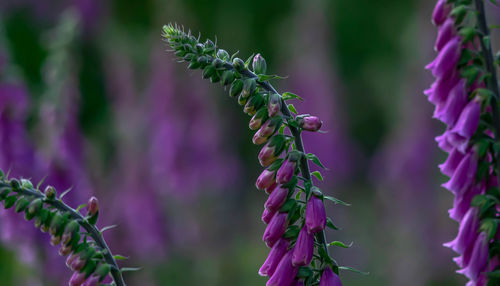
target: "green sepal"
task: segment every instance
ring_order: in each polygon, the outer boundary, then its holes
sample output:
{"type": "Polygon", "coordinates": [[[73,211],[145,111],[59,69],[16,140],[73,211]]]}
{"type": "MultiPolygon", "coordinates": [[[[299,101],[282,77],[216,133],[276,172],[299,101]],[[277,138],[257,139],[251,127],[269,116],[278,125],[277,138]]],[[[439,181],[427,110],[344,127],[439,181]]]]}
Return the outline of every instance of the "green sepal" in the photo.
{"type": "Polygon", "coordinates": [[[294,199],[288,199],[283,205],[280,209],[279,212],[283,213],[286,212],[288,213],[289,212],[294,208],[296,207],[297,203],[294,199]]]}
{"type": "Polygon", "coordinates": [[[231,84],[235,79],[235,77],[234,72],[230,70],[227,70],[223,72],[221,79],[221,84],[224,86],[231,84]]]}
{"type": "Polygon", "coordinates": [[[295,225],[290,225],[285,232],[283,236],[283,238],[292,239],[296,239],[298,236],[300,232],[300,230],[299,226],[295,225]]]}
{"type": "Polygon", "coordinates": [[[259,110],[265,103],[265,99],[263,95],[259,93],[254,94],[256,95],[250,97],[245,106],[244,111],[246,113],[249,115],[253,115],[256,114],[257,110],[259,110]]]}
{"type": "Polygon", "coordinates": [[[238,97],[238,103],[240,106],[244,106],[245,105],[247,101],[247,97],[243,96],[243,91],[238,97]]]}
{"type": "Polygon", "coordinates": [[[228,52],[223,49],[219,49],[217,52],[217,58],[218,58],[224,61],[228,61],[230,60],[230,56],[228,52]]]}
{"type": "Polygon", "coordinates": [[[247,98],[255,92],[257,86],[254,78],[248,78],[244,81],[243,88],[241,95],[245,98],[247,98]]]}
{"type": "Polygon", "coordinates": [[[267,169],[270,171],[277,171],[281,166],[284,160],[283,158],[280,158],[278,159],[271,164],[267,169]]]}
{"type": "Polygon", "coordinates": [[[15,212],[18,213],[23,211],[27,208],[30,203],[30,199],[29,201],[26,197],[20,197],[22,198],[18,199],[15,205],[15,212]]]}
{"type": "Polygon", "coordinates": [[[209,65],[207,66],[203,69],[202,76],[205,79],[209,78],[214,74],[216,70],[214,66],[213,65],[209,65]]]}
{"type": "Polygon", "coordinates": [[[15,195],[11,195],[13,196],[7,196],[9,197],[5,198],[4,203],[4,208],[7,209],[11,208],[15,204],[17,200],[17,196],[15,195]]]}
{"type": "Polygon", "coordinates": [[[232,84],[230,88],[230,89],[229,93],[231,97],[235,97],[240,94],[243,88],[243,81],[240,79],[236,79],[232,84]]]}

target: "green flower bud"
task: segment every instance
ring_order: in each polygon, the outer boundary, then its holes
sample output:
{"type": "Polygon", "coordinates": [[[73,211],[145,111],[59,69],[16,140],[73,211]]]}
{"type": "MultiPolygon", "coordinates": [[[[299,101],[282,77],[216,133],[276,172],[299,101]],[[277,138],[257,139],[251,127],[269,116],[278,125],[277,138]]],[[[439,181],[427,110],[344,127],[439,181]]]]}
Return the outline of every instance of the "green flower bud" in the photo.
{"type": "Polygon", "coordinates": [[[241,92],[243,88],[243,82],[241,79],[236,79],[232,84],[229,93],[231,97],[234,97],[241,93],[241,92]]]}
{"type": "Polygon", "coordinates": [[[245,64],[243,60],[239,58],[234,58],[233,61],[233,67],[234,67],[236,71],[241,72],[245,70],[245,64]]]}
{"type": "Polygon", "coordinates": [[[220,81],[220,77],[216,71],[210,78],[211,83],[218,83],[216,82],[220,81]]]}
{"type": "Polygon", "coordinates": [[[15,208],[15,212],[18,213],[25,210],[28,206],[30,203],[30,202],[27,198],[23,197],[22,197],[18,200],[17,200],[15,208]]]}
{"type": "Polygon", "coordinates": [[[56,198],[57,193],[54,187],[50,186],[47,186],[44,191],[45,197],[46,195],[47,199],[49,199],[51,200],[56,198]]]}
{"type": "Polygon", "coordinates": [[[221,59],[223,61],[228,61],[230,60],[230,56],[227,51],[226,51],[223,49],[219,49],[217,52],[217,58],[221,59]]]}
{"type": "Polygon", "coordinates": [[[218,58],[216,58],[212,61],[212,65],[217,69],[223,67],[224,64],[223,61],[218,58]]]}
{"type": "Polygon", "coordinates": [[[268,119],[268,113],[266,108],[262,108],[258,110],[252,118],[249,123],[249,127],[251,130],[255,130],[259,129],[264,122],[268,119]]]}
{"type": "Polygon", "coordinates": [[[271,117],[275,115],[280,111],[281,107],[281,96],[278,94],[272,94],[269,96],[268,107],[268,115],[271,117]]]}
{"type": "Polygon", "coordinates": [[[196,61],[192,61],[188,66],[189,69],[198,69],[201,65],[196,61]]]}
{"type": "Polygon", "coordinates": [[[252,68],[253,66],[253,71],[257,74],[265,74],[266,72],[267,67],[265,59],[260,55],[262,54],[256,54],[253,60],[252,68]]]}
{"type": "Polygon", "coordinates": [[[17,200],[17,196],[13,195],[12,196],[8,196],[4,201],[4,208],[7,209],[11,208],[15,204],[17,200]]]}
{"type": "Polygon", "coordinates": [[[222,85],[226,86],[226,85],[230,84],[234,81],[235,77],[234,72],[229,70],[227,70],[223,72],[222,77],[222,82],[221,80],[222,85]]]}
{"type": "Polygon", "coordinates": [[[48,219],[49,215],[50,212],[46,209],[44,209],[42,208],[35,216],[35,224],[34,222],[35,227],[40,228],[44,225],[46,220],[48,219]]]}
{"type": "Polygon", "coordinates": [[[64,230],[65,226],[67,222],[67,217],[58,213],[56,213],[52,219],[49,230],[49,233],[54,236],[60,236],[64,230]]]}
{"type": "Polygon", "coordinates": [[[11,191],[9,187],[2,187],[0,190],[0,200],[4,200],[8,195],[11,191]]]}
{"type": "Polygon", "coordinates": [[[210,78],[216,71],[215,67],[213,65],[209,65],[205,67],[202,73],[202,77],[205,79],[210,78]]]}
{"type": "Polygon", "coordinates": [[[20,184],[18,180],[16,179],[12,179],[10,182],[10,184],[13,190],[16,191],[20,189],[20,184]]]}
{"type": "Polygon", "coordinates": [[[244,106],[245,105],[247,101],[247,97],[244,97],[242,92],[238,97],[238,103],[240,106],[244,106]]]}
{"type": "Polygon", "coordinates": [[[109,273],[111,269],[111,267],[109,264],[105,263],[104,264],[100,264],[95,271],[95,275],[97,275],[100,277],[100,281],[102,281],[109,273]]]}
{"type": "Polygon", "coordinates": [[[212,60],[207,56],[201,56],[199,57],[198,57],[197,61],[200,65],[200,66],[204,68],[211,63],[212,60]]]}
{"type": "Polygon", "coordinates": [[[195,60],[195,57],[196,55],[192,53],[190,53],[186,54],[183,58],[185,58],[183,59],[189,62],[191,62],[194,58],[195,60]]]}
{"type": "Polygon", "coordinates": [[[198,54],[202,54],[204,50],[204,48],[203,44],[199,43],[197,43],[195,47],[196,53],[198,54]]]}
{"type": "Polygon", "coordinates": [[[248,115],[252,115],[256,114],[257,109],[258,110],[264,105],[265,101],[264,97],[260,94],[257,93],[248,100],[244,108],[244,112],[248,114],[248,115]]]}
{"type": "Polygon", "coordinates": [[[38,214],[38,213],[41,209],[43,207],[43,203],[41,199],[39,198],[34,200],[29,204],[29,205],[25,213],[25,217],[27,220],[31,220],[34,216],[38,214]]]}
{"type": "Polygon", "coordinates": [[[215,50],[215,46],[213,42],[209,39],[208,38],[204,45],[204,53],[206,54],[210,54],[214,52],[215,50]]]}
{"type": "Polygon", "coordinates": [[[180,50],[175,51],[174,55],[175,53],[175,57],[176,56],[180,58],[184,57],[186,54],[187,53],[183,50],[182,50],[178,49],[180,50]]]}
{"type": "Polygon", "coordinates": [[[244,81],[243,89],[241,93],[242,96],[246,98],[247,98],[255,92],[257,85],[256,87],[256,83],[255,79],[251,78],[249,78],[244,81]]]}
{"type": "Polygon", "coordinates": [[[25,189],[32,189],[34,188],[31,182],[32,181],[30,181],[26,179],[21,179],[21,187],[25,189]]]}

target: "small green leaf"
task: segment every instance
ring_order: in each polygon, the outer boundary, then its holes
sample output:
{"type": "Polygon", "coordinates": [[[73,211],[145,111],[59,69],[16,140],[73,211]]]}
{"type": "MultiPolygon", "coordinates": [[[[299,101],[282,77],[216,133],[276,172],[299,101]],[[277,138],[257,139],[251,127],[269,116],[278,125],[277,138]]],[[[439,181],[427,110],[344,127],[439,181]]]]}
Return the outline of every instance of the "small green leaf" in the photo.
{"type": "Polygon", "coordinates": [[[311,175],[317,178],[318,180],[323,181],[323,178],[320,172],[318,171],[314,171],[310,173],[312,174],[311,175]]]}
{"type": "Polygon", "coordinates": [[[284,92],[282,95],[283,100],[297,99],[303,101],[303,100],[304,99],[299,96],[293,93],[289,92],[284,92]]]}
{"type": "Polygon", "coordinates": [[[120,272],[129,272],[138,271],[142,269],[143,268],[137,267],[124,267],[120,269],[120,272]]]}
{"type": "Polygon", "coordinates": [[[285,232],[283,236],[285,238],[297,238],[299,234],[300,230],[300,228],[296,225],[291,225],[285,232]]]}
{"type": "Polygon", "coordinates": [[[333,224],[332,220],[328,217],[327,220],[327,224],[326,222],[327,227],[328,227],[334,230],[339,230],[339,228],[333,224]]]}
{"type": "Polygon", "coordinates": [[[488,236],[489,239],[491,239],[496,235],[498,227],[499,221],[499,219],[487,218],[486,218],[481,221],[480,231],[485,232],[488,236]]]}
{"type": "Polygon", "coordinates": [[[130,258],[128,257],[127,257],[120,255],[115,255],[113,256],[115,260],[126,260],[130,258]]]}
{"type": "Polygon", "coordinates": [[[313,274],[313,272],[311,268],[309,267],[300,267],[297,274],[297,277],[302,278],[307,278],[312,276],[313,274]]]}
{"type": "Polygon", "coordinates": [[[285,203],[280,209],[279,211],[282,212],[290,212],[294,207],[295,209],[296,204],[297,204],[295,200],[294,199],[290,199],[285,202],[285,203]]]}
{"type": "Polygon", "coordinates": [[[359,270],[352,267],[342,266],[337,267],[342,270],[346,270],[360,274],[365,275],[369,275],[369,272],[364,272],[359,270]]]}
{"type": "Polygon", "coordinates": [[[280,76],[276,75],[272,75],[260,74],[257,77],[259,82],[263,82],[268,81],[272,79],[286,79],[287,77],[280,76]]]}
{"type": "Polygon", "coordinates": [[[328,246],[335,246],[344,248],[348,248],[352,247],[353,243],[354,242],[352,242],[348,244],[347,245],[342,242],[338,241],[333,241],[328,244],[328,246]]]}
{"type": "Polygon", "coordinates": [[[319,159],[315,154],[310,153],[306,155],[307,159],[310,160],[317,165],[324,169],[326,169],[326,167],[321,163],[319,159]]]}
{"type": "Polygon", "coordinates": [[[88,205],[86,203],[84,204],[79,205],[76,209],[77,212],[82,209],[86,207],[88,205]]]}
{"type": "Polygon", "coordinates": [[[255,54],[252,54],[245,62],[245,67],[248,67],[252,60],[255,54]]]}
{"type": "Polygon", "coordinates": [[[295,114],[297,114],[297,111],[294,105],[293,104],[289,104],[287,105],[289,110],[295,114]]]}
{"type": "Polygon", "coordinates": [[[115,225],[111,225],[103,227],[100,231],[102,233],[107,230],[113,229],[113,228],[117,227],[116,223],[115,225]]]}
{"type": "Polygon", "coordinates": [[[69,193],[72,189],[73,188],[70,188],[68,189],[62,193],[59,197],[59,200],[62,200],[65,195],[69,193]]]}
{"type": "Polygon", "coordinates": [[[342,204],[340,205],[350,206],[351,204],[345,202],[334,197],[330,196],[324,196],[324,200],[325,199],[329,200],[335,203],[336,204],[342,204]]]}

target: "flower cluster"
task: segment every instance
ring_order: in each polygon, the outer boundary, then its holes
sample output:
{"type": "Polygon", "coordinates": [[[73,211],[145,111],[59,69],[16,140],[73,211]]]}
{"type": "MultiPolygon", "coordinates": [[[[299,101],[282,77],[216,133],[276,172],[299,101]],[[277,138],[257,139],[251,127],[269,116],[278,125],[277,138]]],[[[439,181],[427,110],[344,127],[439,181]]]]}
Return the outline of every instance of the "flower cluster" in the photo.
{"type": "Polygon", "coordinates": [[[271,286],[306,285],[342,285],[338,273],[339,269],[353,269],[348,267],[338,266],[328,253],[328,246],[332,245],[344,247],[350,247],[338,241],[326,244],[324,227],[336,228],[326,214],[323,200],[327,199],[339,203],[344,203],[339,200],[322,194],[321,190],[313,185],[312,176],[322,180],[322,175],[317,171],[310,173],[309,168],[309,160],[323,168],[319,159],[313,153],[305,154],[300,132],[305,131],[316,132],[322,127],[322,121],[317,117],[306,114],[298,116],[294,106],[286,101],[290,99],[302,99],[289,91],[281,94],[268,82],[280,76],[266,74],[267,66],[265,59],[259,54],[250,57],[245,61],[219,48],[210,39],[202,43],[194,36],[173,25],[165,25],[163,37],[176,56],[189,63],[188,69],[203,69],[202,76],[214,83],[219,82],[224,86],[229,87],[229,95],[237,99],[238,104],[243,106],[243,111],[250,116],[249,128],[256,131],[252,139],[254,145],[264,145],[257,158],[264,169],[256,181],[256,187],[269,195],[261,219],[267,225],[262,239],[271,250],[266,260],[259,271],[260,275],[270,277],[266,285],[271,286]]]}
{"type": "Polygon", "coordinates": [[[69,286],[99,286],[110,274],[116,285],[125,285],[119,268],[116,263],[116,257],[112,255],[100,232],[95,226],[99,213],[99,206],[98,201],[95,197],[91,197],[86,205],[87,211],[86,217],[80,214],[79,209],[75,210],[65,204],[62,200],[65,193],[58,196],[56,190],[51,186],[47,186],[43,193],[28,180],[8,179],[0,169],[0,199],[3,203],[5,209],[13,208],[16,213],[24,213],[25,220],[34,220],[34,225],[42,231],[50,234],[50,244],[54,246],[60,245],[59,255],[68,256],[66,264],[74,273],[69,282],[69,286]]]}
{"type": "Polygon", "coordinates": [[[498,107],[496,101],[498,90],[491,82],[497,81],[494,70],[490,69],[488,62],[491,51],[489,44],[484,42],[489,32],[480,24],[484,19],[484,11],[481,0],[476,1],[476,8],[472,8],[472,1],[456,1],[438,0],[432,16],[433,23],[439,28],[435,46],[438,56],[427,67],[436,79],[430,88],[424,92],[435,106],[434,117],[447,125],[446,131],[436,139],[440,148],[449,154],[447,160],[439,166],[443,174],[451,178],[443,186],[455,195],[453,208],[449,210],[450,217],[460,223],[458,236],[452,241],[444,244],[460,255],[454,259],[461,270],[457,271],[470,279],[469,285],[485,285],[489,279],[487,273],[500,267],[495,246],[498,242],[497,226],[499,213],[497,208],[499,195],[498,186],[498,157],[495,139],[498,135],[498,107]],[[467,15],[474,16],[474,9],[478,16],[477,22],[467,15]]]}

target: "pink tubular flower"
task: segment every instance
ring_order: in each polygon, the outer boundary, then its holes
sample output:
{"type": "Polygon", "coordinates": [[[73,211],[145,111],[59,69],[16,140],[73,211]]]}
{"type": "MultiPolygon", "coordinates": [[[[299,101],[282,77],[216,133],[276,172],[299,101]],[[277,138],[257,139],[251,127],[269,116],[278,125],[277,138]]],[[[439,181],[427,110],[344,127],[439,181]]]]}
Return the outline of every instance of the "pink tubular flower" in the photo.
{"type": "Polygon", "coordinates": [[[303,130],[315,132],[319,130],[321,127],[323,123],[317,116],[307,116],[303,117],[300,117],[298,121],[299,125],[303,130]]]}
{"type": "Polygon", "coordinates": [[[489,241],[488,241],[486,233],[482,232],[477,236],[477,238],[475,242],[469,262],[467,266],[461,270],[456,272],[463,274],[473,281],[477,281],[479,277],[479,274],[485,270],[488,263],[488,247],[489,241]]]}
{"type": "Polygon", "coordinates": [[[467,103],[467,94],[465,84],[465,80],[461,79],[455,85],[451,90],[445,104],[441,106],[437,106],[433,116],[449,126],[452,126],[458,118],[467,103]]]}
{"type": "Polygon", "coordinates": [[[266,229],[263,235],[263,240],[269,248],[270,247],[271,247],[281,238],[285,231],[288,225],[287,218],[288,213],[281,213],[279,212],[274,215],[266,228],[266,229]]]}
{"type": "Polygon", "coordinates": [[[277,172],[276,179],[277,183],[281,184],[285,184],[289,182],[291,180],[295,173],[297,166],[297,162],[288,159],[284,161],[282,165],[277,172]]]}
{"type": "Polygon", "coordinates": [[[265,169],[258,178],[256,182],[256,185],[257,189],[262,190],[264,190],[272,185],[275,181],[275,176],[276,172],[274,171],[270,171],[266,169],[265,169]]]}
{"type": "Polygon", "coordinates": [[[273,246],[266,260],[262,266],[259,271],[259,275],[263,276],[267,276],[271,277],[274,273],[279,263],[285,254],[288,250],[290,243],[287,239],[282,238],[273,246]]]}
{"type": "Polygon", "coordinates": [[[328,268],[325,268],[322,274],[320,281],[319,286],[342,286],[342,283],[340,279],[337,274],[336,275],[330,267],[326,267],[328,268]]]}
{"type": "Polygon", "coordinates": [[[477,232],[479,227],[478,212],[476,208],[470,208],[463,218],[460,224],[459,232],[455,240],[454,240],[443,245],[452,249],[456,252],[460,254],[464,254],[466,250],[467,246],[472,245],[477,237],[477,232]]]}
{"type": "Polygon", "coordinates": [[[262,221],[267,224],[269,224],[269,223],[273,217],[275,215],[276,211],[272,211],[266,208],[265,208],[262,215],[262,221]]]}
{"type": "Polygon", "coordinates": [[[283,286],[292,284],[298,271],[298,267],[293,266],[291,259],[292,253],[291,251],[288,251],[281,260],[276,269],[274,273],[268,281],[267,280],[266,286],[283,286]]]}
{"type": "Polygon", "coordinates": [[[278,187],[271,193],[267,200],[265,204],[265,208],[271,211],[277,211],[283,205],[286,200],[288,193],[289,190],[287,189],[288,188],[278,187]]]}
{"type": "Polygon", "coordinates": [[[464,138],[464,140],[469,140],[475,132],[477,128],[479,123],[481,107],[478,99],[474,99],[468,103],[463,110],[460,115],[455,125],[451,131],[455,133],[464,138]]]}
{"type": "Polygon", "coordinates": [[[323,230],[326,225],[326,213],[324,205],[322,200],[314,195],[312,195],[307,204],[305,218],[305,224],[309,233],[316,233],[323,230]]]}
{"type": "Polygon", "coordinates": [[[81,285],[84,286],[99,286],[100,278],[99,276],[92,275],[81,285]]]}
{"type": "Polygon", "coordinates": [[[86,277],[85,273],[82,273],[74,272],[69,282],[69,286],[81,286],[85,281],[86,277]]]}
{"type": "Polygon", "coordinates": [[[450,18],[445,21],[443,25],[439,27],[437,40],[436,41],[435,46],[435,50],[437,51],[441,51],[444,46],[456,35],[456,30],[454,26],[454,20],[450,18]]]}
{"type": "Polygon", "coordinates": [[[432,18],[433,23],[438,26],[442,24],[446,20],[451,9],[451,6],[447,4],[447,0],[439,0],[436,5],[433,11],[432,18]]]}
{"type": "Polygon", "coordinates": [[[441,172],[449,177],[451,177],[462,160],[465,155],[461,153],[458,149],[454,148],[451,152],[450,154],[447,158],[445,162],[439,165],[441,172]]]}
{"type": "Polygon", "coordinates": [[[475,179],[477,167],[477,156],[474,151],[469,151],[466,155],[461,161],[457,167],[450,180],[442,186],[449,190],[458,196],[463,194],[467,188],[469,188],[475,179]]]}
{"type": "Polygon", "coordinates": [[[460,49],[461,45],[461,38],[457,36],[449,41],[442,49],[439,53],[435,60],[429,64],[426,68],[430,69],[433,75],[438,78],[447,76],[452,73],[456,66],[460,57],[461,51],[460,49]]]}
{"type": "Polygon", "coordinates": [[[307,231],[306,227],[303,227],[300,232],[293,250],[292,259],[292,264],[295,266],[303,266],[307,265],[311,262],[314,250],[314,235],[307,231]]]}

